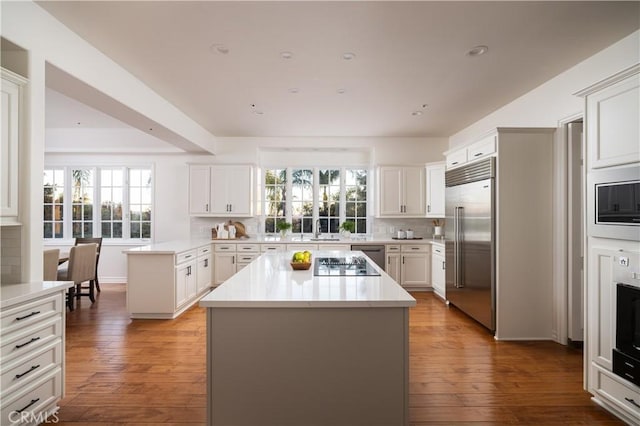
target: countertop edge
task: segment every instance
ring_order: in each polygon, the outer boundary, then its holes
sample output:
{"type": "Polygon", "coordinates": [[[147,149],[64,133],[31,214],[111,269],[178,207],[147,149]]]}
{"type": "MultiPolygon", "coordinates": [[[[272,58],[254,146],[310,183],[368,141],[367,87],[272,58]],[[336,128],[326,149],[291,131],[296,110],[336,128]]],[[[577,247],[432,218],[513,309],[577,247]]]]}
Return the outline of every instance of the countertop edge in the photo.
{"type": "Polygon", "coordinates": [[[71,281],[40,281],[40,282],[5,284],[0,287],[0,309],[4,309],[9,306],[21,303],[40,297],[64,290],[73,286],[75,284],[71,281]]]}
{"type": "Polygon", "coordinates": [[[416,301],[378,301],[380,302],[364,301],[360,302],[356,301],[319,301],[315,302],[301,301],[286,301],[281,301],[200,301],[199,306],[205,308],[334,308],[338,309],[343,308],[409,308],[416,305],[416,301]]]}

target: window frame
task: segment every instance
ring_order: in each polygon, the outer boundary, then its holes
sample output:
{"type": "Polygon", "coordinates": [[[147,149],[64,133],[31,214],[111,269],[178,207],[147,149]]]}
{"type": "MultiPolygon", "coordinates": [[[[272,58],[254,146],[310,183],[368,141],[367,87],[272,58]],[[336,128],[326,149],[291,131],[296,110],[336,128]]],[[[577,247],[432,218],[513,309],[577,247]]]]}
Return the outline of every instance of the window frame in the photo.
{"type": "MultiPolygon", "coordinates": [[[[278,231],[272,232],[266,230],[266,219],[271,217],[266,215],[266,187],[265,182],[266,170],[286,170],[286,180],[285,191],[286,195],[285,220],[293,224],[292,189],[292,170],[309,169],[313,174],[313,184],[312,188],[313,200],[312,233],[296,232],[294,234],[307,235],[313,235],[318,220],[327,217],[319,215],[319,208],[322,201],[319,174],[319,170],[339,170],[339,184],[340,190],[338,223],[340,224],[352,218],[346,218],[346,174],[351,170],[362,170],[366,171],[367,182],[365,186],[367,192],[366,201],[366,214],[364,218],[366,226],[366,232],[358,233],[356,228],[354,235],[362,236],[371,234],[371,213],[373,206],[373,199],[371,194],[373,173],[370,167],[362,165],[344,166],[274,166],[270,165],[261,167],[259,175],[259,192],[258,209],[260,221],[259,232],[268,235],[276,235],[278,231]]],[[[330,232],[330,228],[322,234],[339,235],[339,232],[330,232]]]]}
{"type": "MultiPolygon", "coordinates": [[[[124,179],[122,209],[123,213],[122,226],[122,238],[103,237],[103,244],[112,245],[138,245],[142,243],[147,244],[154,241],[155,231],[155,214],[156,210],[155,201],[156,178],[154,164],[119,164],[101,164],[97,165],[77,164],[45,164],[44,170],[64,170],[63,233],[63,238],[50,238],[43,235],[43,239],[46,244],[67,244],[74,241],[72,223],[72,176],[73,170],[93,170],[94,175],[93,188],[93,208],[92,215],[93,237],[102,237],[102,228],[101,209],[102,205],[101,192],[101,169],[122,170],[124,179]],[[129,173],[131,169],[148,170],[151,175],[151,201],[150,238],[130,238],[130,213],[129,209],[130,185],[129,173]]],[[[44,195],[42,203],[44,207],[44,195]]]]}

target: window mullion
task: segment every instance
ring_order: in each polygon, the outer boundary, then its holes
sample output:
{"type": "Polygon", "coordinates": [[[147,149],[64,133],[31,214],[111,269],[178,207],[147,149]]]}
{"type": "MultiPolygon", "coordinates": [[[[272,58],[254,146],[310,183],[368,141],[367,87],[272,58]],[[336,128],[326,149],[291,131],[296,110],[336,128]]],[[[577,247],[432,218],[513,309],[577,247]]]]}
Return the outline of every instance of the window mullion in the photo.
{"type": "Polygon", "coordinates": [[[64,167],[64,188],[63,195],[64,193],[63,210],[64,217],[63,224],[63,239],[68,239],[73,238],[72,235],[72,167],[64,167]]]}
{"type": "Polygon", "coordinates": [[[340,193],[339,216],[339,223],[344,223],[346,219],[346,177],[347,169],[343,167],[340,170],[340,193]]]}
{"type": "Polygon", "coordinates": [[[101,203],[102,205],[101,196],[101,168],[96,167],[93,169],[94,175],[93,202],[93,237],[102,237],[101,216],[101,203]]]}
{"type": "Polygon", "coordinates": [[[286,170],[286,201],[285,205],[286,209],[286,221],[292,224],[293,220],[292,213],[292,186],[293,172],[291,167],[287,167],[286,170]]]}
{"type": "Polygon", "coordinates": [[[319,219],[319,214],[320,198],[319,194],[320,190],[319,177],[319,168],[314,166],[313,171],[313,198],[312,203],[313,201],[312,216],[312,232],[314,232],[316,228],[316,224],[319,219]]]}
{"type": "Polygon", "coordinates": [[[122,168],[123,174],[123,189],[122,226],[122,240],[130,240],[130,210],[129,206],[130,196],[130,189],[129,170],[126,166],[122,168]]]}

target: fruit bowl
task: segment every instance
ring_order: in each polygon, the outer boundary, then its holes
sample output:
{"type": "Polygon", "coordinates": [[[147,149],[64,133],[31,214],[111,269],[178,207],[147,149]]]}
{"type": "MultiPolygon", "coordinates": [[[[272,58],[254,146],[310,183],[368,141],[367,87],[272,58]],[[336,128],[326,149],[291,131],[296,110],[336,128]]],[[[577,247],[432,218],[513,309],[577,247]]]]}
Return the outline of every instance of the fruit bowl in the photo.
{"type": "Polygon", "coordinates": [[[311,267],[312,263],[310,262],[290,262],[292,269],[297,270],[307,270],[311,267]]]}

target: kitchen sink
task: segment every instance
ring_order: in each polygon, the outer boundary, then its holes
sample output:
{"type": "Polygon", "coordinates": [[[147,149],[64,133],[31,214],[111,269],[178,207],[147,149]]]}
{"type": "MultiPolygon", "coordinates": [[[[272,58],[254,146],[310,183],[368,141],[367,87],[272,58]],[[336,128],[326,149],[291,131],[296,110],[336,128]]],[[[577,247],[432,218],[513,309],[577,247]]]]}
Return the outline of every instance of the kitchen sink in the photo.
{"type": "Polygon", "coordinates": [[[339,238],[331,237],[320,237],[316,238],[311,238],[308,240],[313,241],[340,241],[340,239],[339,238]]]}

